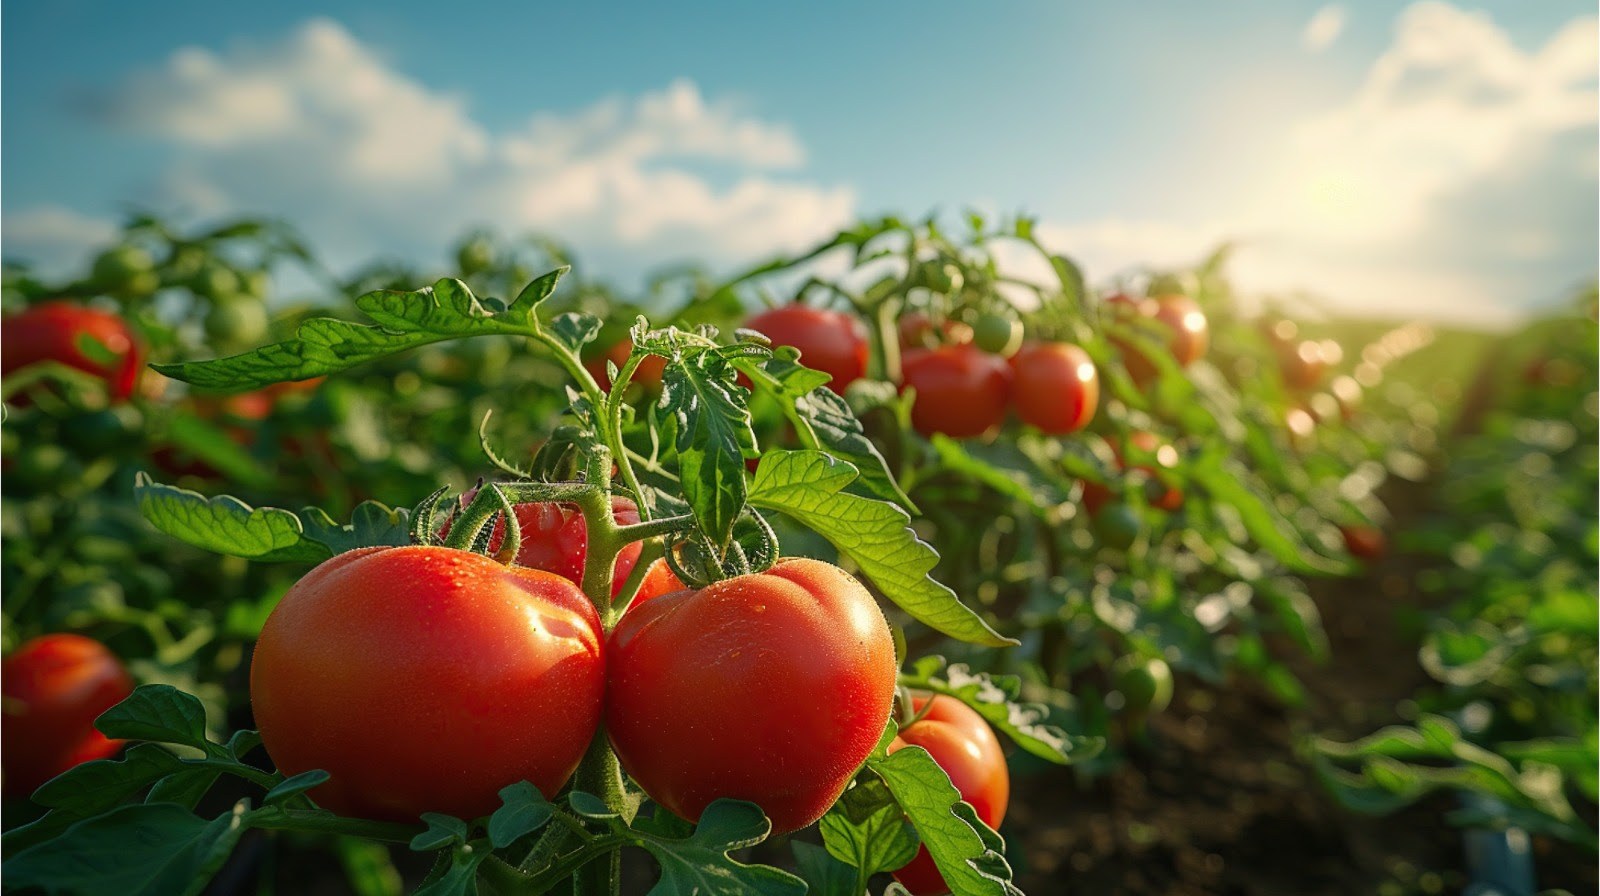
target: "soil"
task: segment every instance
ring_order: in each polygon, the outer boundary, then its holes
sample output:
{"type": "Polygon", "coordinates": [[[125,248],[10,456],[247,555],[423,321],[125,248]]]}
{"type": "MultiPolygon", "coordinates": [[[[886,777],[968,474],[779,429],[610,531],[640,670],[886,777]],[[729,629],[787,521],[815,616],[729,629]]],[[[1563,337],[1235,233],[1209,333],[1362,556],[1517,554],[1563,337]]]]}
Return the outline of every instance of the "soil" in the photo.
{"type": "MultiPolygon", "coordinates": [[[[1461,832],[1445,820],[1457,804],[1444,794],[1385,817],[1362,816],[1340,808],[1296,752],[1304,736],[1313,733],[1347,741],[1399,722],[1407,700],[1432,683],[1417,662],[1418,633],[1406,623],[1406,609],[1418,599],[1410,584],[1416,571],[1414,558],[1391,556],[1378,561],[1361,577],[1313,581],[1311,586],[1332,648],[1326,662],[1294,664],[1310,701],[1304,708],[1289,709],[1248,680],[1217,689],[1180,678],[1173,706],[1154,718],[1120,767],[1102,779],[1086,780],[1068,767],[1013,781],[1013,803],[1002,829],[1019,886],[1025,893],[1139,894],[1143,896],[1274,896],[1458,894],[1470,885],[1461,832]]],[[[1534,863],[1540,889],[1560,888],[1577,894],[1600,892],[1600,871],[1593,857],[1569,845],[1534,839],[1534,863]]],[[[1387,500],[1401,527],[1422,513],[1423,487],[1401,484],[1387,500]]]]}

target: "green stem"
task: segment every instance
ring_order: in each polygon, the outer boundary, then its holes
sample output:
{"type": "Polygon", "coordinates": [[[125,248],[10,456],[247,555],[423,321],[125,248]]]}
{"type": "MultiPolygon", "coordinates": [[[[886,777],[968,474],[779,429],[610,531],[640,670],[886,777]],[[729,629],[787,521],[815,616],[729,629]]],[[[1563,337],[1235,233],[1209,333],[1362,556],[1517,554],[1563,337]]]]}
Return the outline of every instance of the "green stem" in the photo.
{"type": "Polygon", "coordinates": [[[258,810],[250,816],[249,826],[256,829],[338,834],[395,843],[408,843],[422,830],[420,826],[337,817],[319,810],[300,810],[275,807],[275,811],[258,810]]]}
{"type": "MultiPolygon", "coordinates": [[[[626,797],[620,764],[602,727],[595,736],[574,777],[574,789],[597,795],[626,822],[631,822],[633,813],[626,797]]],[[[590,841],[579,853],[586,853],[577,865],[578,871],[574,878],[574,896],[620,896],[620,846],[627,841],[622,838],[606,838],[602,836],[590,841]],[[595,848],[595,843],[608,842],[604,861],[589,863],[602,852],[595,848]]]]}

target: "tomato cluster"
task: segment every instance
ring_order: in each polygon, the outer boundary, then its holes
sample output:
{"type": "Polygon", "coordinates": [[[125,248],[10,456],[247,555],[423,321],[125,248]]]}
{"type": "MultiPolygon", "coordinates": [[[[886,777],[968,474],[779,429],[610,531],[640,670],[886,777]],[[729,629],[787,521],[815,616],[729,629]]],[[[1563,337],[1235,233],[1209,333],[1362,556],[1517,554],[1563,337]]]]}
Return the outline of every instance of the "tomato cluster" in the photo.
{"type": "MultiPolygon", "coordinates": [[[[356,816],[400,820],[431,810],[471,818],[493,811],[503,785],[524,778],[551,797],[567,782],[601,724],[629,775],[660,805],[693,821],[717,798],[745,799],[760,804],[779,832],[809,826],[828,809],[876,744],[888,718],[898,668],[888,624],[869,592],[846,572],[817,560],[788,558],[767,570],[688,590],[660,560],[648,571],[635,601],[608,636],[594,607],[577,586],[587,554],[584,520],[560,504],[528,504],[515,507],[528,539],[519,555],[561,574],[440,546],[362,549],[335,556],[307,574],[286,594],[262,630],[252,667],[251,696],[264,746],[286,775],[322,767],[333,777],[312,792],[327,807],[356,816]]],[[[617,498],[612,506],[619,523],[639,520],[636,506],[617,498]]],[[[617,569],[637,563],[638,544],[617,569]]]]}

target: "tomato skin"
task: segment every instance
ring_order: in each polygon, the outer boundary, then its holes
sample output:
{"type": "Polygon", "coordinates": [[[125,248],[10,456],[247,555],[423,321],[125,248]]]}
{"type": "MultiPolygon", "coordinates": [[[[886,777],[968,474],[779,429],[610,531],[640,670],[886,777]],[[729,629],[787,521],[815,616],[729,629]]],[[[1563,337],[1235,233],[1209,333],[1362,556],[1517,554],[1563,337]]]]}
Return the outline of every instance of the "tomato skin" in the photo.
{"type": "Polygon", "coordinates": [[[126,400],[133,394],[143,362],[143,348],[128,324],[119,315],[59,300],[39,303],[5,319],[0,325],[0,374],[6,374],[41,361],[55,361],[99,377],[105,381],[112,401],[126,400]],[[117,357],[110,365],[85,354],[79,347],[80,337],[99,343],[117,357]]]}
{"type": "Polygon", "coordinates": [[[263,627],[252,662],[250,688],[255,718],[268,754],[286,776],[321,767],[333,776],[310,793],[323,806],[344,815],[405,822],[429,810],[471,819],[499,808],[498,790],[524,778],[552,797],[576,769],[598,726],[604,690],[603,636],[595,608],[569,580],[545,571],[504,566],[486,557],[437,546],[356,549],[323,562],[290,588],[263,627]]]}
{"type": "Polygon", "coordinates": [[[749,319],[743,327],[761,332],[776,346],[790,346],[800,350],[800,363],[809,368],[830,374],[833,379],[825,385],[837,394],[842,394],[851,383],[865,375],[868,361],[868,335],[862,322],[850,313],[816,308],[799,304],[792,304],[768,310],[749,319]]]}
{"type": "Polygon", "coordinates": [[[612,632],[608,646],[606,729],[623,767],[655,801],[678,816],[695,821],[712,801],[721,797],[749,800],[761,806],[778,833],[804,828],[824,815],[876,744],[888,720],[896,682],[894,648],[888,625],[868,590],[845,572],[822,561],[791,557],[762,572],[658,596],[631,607],[612,632]]]}
{"type": "Polygon", "coordinates": [[[1349,552],[1352,556],[1368,561],[1376,560],[1385,553],[1387,545],[1384,533],[1378,528],[1362,524],[1340,526],[1340,531],[1349,552]]]}
{"type": "MultiPolygon", "coordinates": [[[[1128,322],[1137,322],[1138,317],[1160,322],[1166,332],[1165,344],[1179,367],[1185,367],[1204,356],[1209,344],[1209,327],[1205,315],[1193,299],[1183,295],[1164,295],[1138,301],[1121,294],[1107,298],[1106,303],[1115,318],[1128,322]]],[[[1112,342],[1121,349],[1124,365],[1137,385],[1145,385],[1158,376],[1159,369],[1144,353],[1148,347],[1113,337],[1112,342]]]]}
{"type": "Polygon", "coordinates": [[[1099,382],[1094,363],[1080,346],[1059,342],[1037,342],[1024,345],[1010,360],[1013,377],[1012,400],[1018,416],[1025,422],[1049,434],[1066,434],[1080,430],[1090,422],[1098,408],[1099,382]]]}
{"type": "Polygon", "coordinates": [[[934,349],[908,350],[902,360],[903,387],[916,389],[916,396],[911,412],[912,426],[925,436],[941,433],[958,438],[981,436],[1003,421],[1012,390],[1012,372],[1005,360],[968,345],[946,345],[934,349]]]}
{"type": "MultiPolygon", "coordinates": [[[[978,817],[992,828],[997,828],[1005,815],[1009,800],[1009,773],[999,742],[987,722],[974,710],[958,699],[944,695],[932,695],[930,708],[923,717],[900,731],[888,748],[889,754],[911,745],[923,747],[948,775],[964,801],[972,805],[978,817]]],[[[949,889],[924,845],[910,863],[893,872],[894,878],[916,896],[944,893],[949,889]]],[[[931,701],[928,695],[913,695],[914,711],[920,711],[931,701]]]]}
{"type": "Polygon", "coordinates": [[[0,691],[3,695],[4,723],[0,749],[4,794],[8,797],[26,797],[47,781],[82,762],[111,757],[121,748],[123,741],[109,739],[92,726],[95,718],[133,692],[134,683],[119,659],[97,640],[76,634],[60,633],[41,636],[26,642],[0,664],[0,691]]]}
{"type": "MultiPolygon", "coordinates": [[[[515,561],[519,566],[551,572],[581,586],[587,555],[587,522],[576,505],[550,502],[516,504],[513,508],[519,524],[520,543],[515,561]]],[[[619,552],[613,568],[613,596],[618,592],[638,561],[642,548],[642,543],[634,542],[627,545],[619,552]]],[[[618,526],[638,523],[641,519],[635,502],[623,496],[612,496],[611,501],[613,517],[618,526]]],[[[504,539],[504,521],[497,520],[488,545],[490,554],[498,550],[504,539]]],[[[441,538],[448,534],[450,527],[448,523],[441,530],[441,538]]]]}

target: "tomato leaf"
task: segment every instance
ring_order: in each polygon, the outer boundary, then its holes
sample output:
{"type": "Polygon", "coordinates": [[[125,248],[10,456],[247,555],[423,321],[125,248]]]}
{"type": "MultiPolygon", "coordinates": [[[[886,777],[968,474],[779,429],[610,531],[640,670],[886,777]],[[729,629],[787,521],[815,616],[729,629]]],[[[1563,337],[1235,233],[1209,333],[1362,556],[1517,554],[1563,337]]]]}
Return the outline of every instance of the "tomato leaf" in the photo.
{"type": "Polygon", "coordinates": [[[732,535],[733,526],[746,501],[744,455],[755,451],[755,437],[742,391],[734,384],[735,372],[721,350],[707,344],[684,344],[675,329],[640,335],[635,344],[651,350],[669,352],[679,363],[669,363],[664,372],[660,408],[669,415],[683,493],[702,533],[719,549],[725,549],[732,535]]]}
{"type": "Polygon", "coordinates": [[[437,281],[433,287],[413,291],[377,290],[356,298],[357,307],[378,323],[375,327],[331,318],[313,318],[300,323],[295,338],[230,357],[213,360],[150,365],[159,372],[205,389],[227,392],[244,391],[288,380],[300,380],[332,373],[416,347],[450,339],[491,334],[528,335],[532,330],[531,311],[548,294],[563,271],[557,270],[531,283],[510,309],[497,311],[485,306],[462,281],[447,278],[437,281]]]}
{"type": "Polygon", "coordinates": [[[1291,524],[1253,484],[1256,477],[1237,463],[1195,463],[1190,470],[1193,480],[1204,488],[1215,502],[1232,508],[1250,536],[1263,549],[1294,571],[1309,573],[1336,573],[1342,571],[1342,566],[1307,550],[1297,540],[1286,533],[1294,530],[1291,524]]]}
{"type": "Polygon", "coordinates": [[[152,803],[171,803],[179,805],[192,811],[220,778],[223,772],[221,768],[208,765],[183,769],[160,779],[151,788],[144,801],[152,803]]]}
{"type": "Polygon", "coordinates": [[[1092,758],[1104,748],[1104,738],[1069,735],[1057,727],[1046,723],[1048,708],[1042,705],[1016,702],[1022,685],[1018,676],[975,673],[962,663],[947,667],[945,659],[939,656],[927,656],[914,661],[910,672],[900,673],[900,684],[914,689],[933,691],[959,699],[979,713],[991,726],[1004,733],[1032,755],[1061,764],[1092,758]]]}
{"type": "Polygon", "coordinates": [[[525,780],[508,786],[499,791],[503,805],[491,815],[488,825],[488,835],[495,849],[507,847],[520,838],[541,828],[552,819],[555,809],[531,783],[525,780]]]}
{"type": "Polygon", "coordinates": [[[192,545],[220,553],[252,559],[307,562],[320,561],[332,555],[327,549],[302,538],[303,524],[293,513],[276,508],[253,508],[231,496],[224,495],[208,499],[198,493],[159,483],[141,472],[136,479],[134,490],[135,501],[142,515],[158,529],[192,545]]]}
{"type": "Polygon", "coordinates": [[[7,889],[39,889],[49,893],[98,894],[129,896],[164,896],[199,893],[223,864],[245,830],[231,810],[208,822],[181,806],[168,803],[131,804],[74,824],[62,836],[24,850],[4,861],[7,889]]]}
{"type": "Polygon", "coordinates": [[[1010,881],[1010,871],[1003,859],[1003,843],[997,835],[979,820],[943,771],[925,749],[913,744],[887,756],[870,755],[866,764],[882,778],[900,806],[912,822],[952,892],[969,896],[996,894],[1003,896],[1020,896],[1020,891],[1010,881]]]}
{"type": "Polygon", "coordinates": [[[421,819],[427,826],[425,830],[415,835],[409,843],[409,848],[414,851],[431,851],[455,844],[465,844],[471,835],[467,823],[461,819],[438,813],[426,812],[421,814],[421,819]]]}
{"type": "Polygon", "coordinates": [[[867,776],[862,782],[849,789],[821,819],[819,825],[827,852],[848,865],[859,870],[863,878],[879,872],[895,870],[909,863],[916,855],[919,843],[915,830],[905,819],[898,804],[881,779],[867,776]]]}
{"type": "Polygon", "coordinates": [[[799,876],[807,883],[809,896],[861,896],[864,890],[859,886],[857,869],[831,855],[824,847],[795,839],[791,844],[799,876]]]}
{"type": "Polygon", "coordinates": [[[209,755],[227,754],[225,748],[210,742],[206,735],[206,713],[199,699],[170,685],[157,684],[139,686],[127,698],[108,709],[95,720],[95,727],[109,738],[176,744],[203,750],[209,755]]]}
{"type": "Polygon", "coordinates": [[[389,508],[373,500],[364,502],[353,511],[350,524],[337,524],[320,508],[304,508],[299,515],[280,508],[253,508],[228,494],[209,498],[194,492],[158,482],[141,472],[135,479],[134,496],[141,514],[156,528],[187,543],[213,552],[260,561],[315,562],[361,547],[410,545],[409,510],[389,508]]]}
{"type": "Polygon", "coordinates": [[[633,830],[640,843],[657,861],[663,876],[649,892],[650,896],[694,893],[706,896],[745,896],[758,893],[764,896],[801,896],[807,891],[804,881],[786,872],[767,866],[742,864],[729,857],[728,852],[762,842],[769,835],[771,825],[758,806],[744,801],[718,799],[705,810],[689,839],[676,839],[657,833],[654,819],[641,820],[633,830]]]}
{"type": "Polygon", "coordinates": [[[486,849],[472,849],[457,847],[451,851],[448,865],[443,874],[426,880],[413,892],[412,896],[474,896],[478,893],[477,882],[477,869],[492,853],[486,849]]]}
{"type": "Polygon", "coordinates": [[[564,265],[533,280],[521,290],[509,309],[513,313],[526,315],[532,312],[541,303],[553,293],[561,278],[570,271],[570,266],[564,265]]]}
{"type": "Polygon", "coordinates": [[[170,421],[165,433],[174,448],[193,456],[197,460],[215,469],[229,480],[251,486],[263,486],[271,483],[272,477],[259,461],[223,430],[209,422],[193,415],[175,415],[170,421]]]}
{"type": "Polygon", "coordinates": [[[307,791],[329,780],[331,775],[323,769],[314,769],[287,778],[268,791],[262,799],[263,805],[272,805],[282,802],[307,791]]]}
{"type": "Polygon", "coordinates": [[[180,769],[183,763],[170,752],[154,744],[137,744],[127,750],[121,759],[95,760],[77,765],[41,786],[32,797],[35,802],[50,809],[45,815],[31,823],[6,832],[0,842],[6,855],[58,836],[75,823],[107,811],[162,778],[180,769]]]}
{"type": "Polygon", "coordinates": [[[1067,494],[1046,480],[1037,480],[1024,473],[1023,465],[1026,460],[1014,443],[997,443],[991,446],[960,442],[943,434],[935,433],[930,441],[939,462],[950,470],[987,486],[1002,495],[1018,500],[1036,515],[1046,517],[1059,505],[1067,501],[1067,494]]]}
{"type": "Polygon", "coordinates": [[[580,816],[591,820],[602,821],[619,818],[618,813],[609,808],[601,797],[583,791],[572,791],[567,798],[568,805],[580,816]]]}
{"type": "Polygon", "coordinates": [[[915,506],[893,477],[876,445],[867,437],[860,422],[844,399],[825,387],[826,375],[803,366],[795,360],[793,347],[779,348],[774,357],[764,363],[755,363],[754,359],[737,364],[753,383],[777,396],[804,447],[825,451],[854,465],[860,471],[860,484],[873,495],[915,510],[915,506]]]}
{"type": "Polygon", "coordinates": [[[599,318],[593,315],[574,312],[569,312],[557,316],[551,321],[549,329],[551,334],[564,346],[575,354],[580,353],[583,347],[599,334],[602,324],[599,318]]]}
{"type": "Polygon", "coordinates": [[[910,529],[910,517],[902,509],[890,503],[848,493],[842,490],[857,476],[854,466],[817,451],[777,451],[765,453],[757,470],[748,498],[751,505],[784,513],[823,536],[862,569],[890,600],[916,619],[945,634],[966,642],[992,646],[1010,646],[1017,643],[995,632],[981,617],[960,602],[951,590],[928,575],[938,562],[938,554],[910,529]]]}

